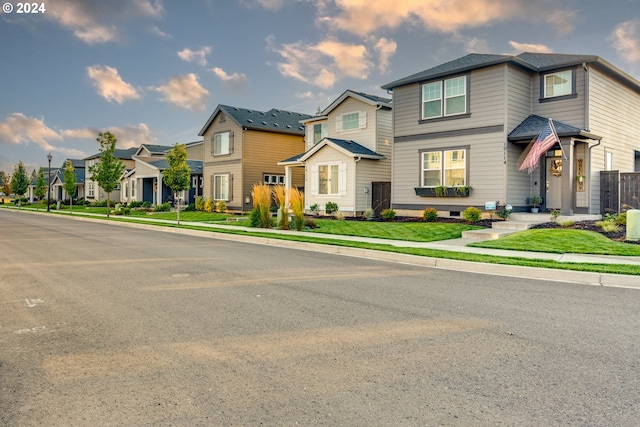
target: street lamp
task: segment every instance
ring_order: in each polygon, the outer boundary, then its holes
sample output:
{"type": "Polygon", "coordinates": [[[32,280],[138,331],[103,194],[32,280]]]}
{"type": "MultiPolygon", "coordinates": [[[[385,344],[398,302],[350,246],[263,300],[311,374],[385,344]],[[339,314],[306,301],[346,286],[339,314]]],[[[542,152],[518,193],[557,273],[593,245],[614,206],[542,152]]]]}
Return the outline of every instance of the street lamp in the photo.
{"type": "Polygon", "coordinates": [[[48,162],[48,184],[47,205],[47,212],[50,212],[50,206],[51,186],[51,161],[53,156],[50,152],[47,156],[48,162]]]}

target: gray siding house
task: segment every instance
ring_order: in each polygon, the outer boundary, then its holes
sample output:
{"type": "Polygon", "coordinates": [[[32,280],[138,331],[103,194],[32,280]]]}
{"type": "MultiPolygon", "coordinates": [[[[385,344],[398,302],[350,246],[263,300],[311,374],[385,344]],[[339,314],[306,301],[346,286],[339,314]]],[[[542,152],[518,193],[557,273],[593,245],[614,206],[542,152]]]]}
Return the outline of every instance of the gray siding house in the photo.
{"type": "Polygon", "coordinates": [[[561,209],[566,216],[577,213],[596,214],[600,211],[600,170],[638,171],[640,144],[637,136],[640,131],[640,82],[596,55],[579,55],[523,53],[519,55],[471,54],[381,86],[393,92],[394,145],[393,150],[392,206],[400,214],[415,215],[428,206],[455,216],[469,206],[484,208],[487,201],[495,201],[512,205],[515,212],[529,210],[529,199],[533,194],[542,196],[542,210],[561,209]],[[561,141],[540,156],[538,166],[531,173],[519,170],[525,150],[551,120],[561,141]]]}

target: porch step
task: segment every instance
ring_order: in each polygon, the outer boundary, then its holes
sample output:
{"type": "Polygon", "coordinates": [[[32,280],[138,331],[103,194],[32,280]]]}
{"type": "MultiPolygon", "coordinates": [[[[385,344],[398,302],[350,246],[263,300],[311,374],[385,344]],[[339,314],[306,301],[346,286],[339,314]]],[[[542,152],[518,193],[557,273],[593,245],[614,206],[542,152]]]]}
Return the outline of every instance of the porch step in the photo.
{"type": "Polygon", "coordinates": [[[516,231],[514,230],[508,230],[486,229],[481,229],[477,230],[468,230],[462,232],[462,238],[467,238],[467,239],[480,241],[485,240],[493,240],[498,239],[516,231]]]}
{"type": "Polygon", "coordinates": [[[492,222],[492,230],[502,230],[517,231],[526,230],[532,227],[536,223],[528,221],[510,220],[506,221],[502,221],[492,222]]]}

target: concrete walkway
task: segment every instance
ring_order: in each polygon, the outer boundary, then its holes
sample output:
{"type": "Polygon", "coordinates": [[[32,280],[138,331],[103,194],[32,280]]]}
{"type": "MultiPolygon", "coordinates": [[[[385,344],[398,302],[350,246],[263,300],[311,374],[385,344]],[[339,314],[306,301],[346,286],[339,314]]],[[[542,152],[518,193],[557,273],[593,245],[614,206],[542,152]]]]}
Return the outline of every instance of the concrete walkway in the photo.
{"type": "MultiPolygon", "coordinates": [[[[513,266],[462,261],[399,254],[388,252],[323,245],[316,245],[300,242],[230,234],[216,234],[215,237],[230,240],[238,240],[283,247],[295,247],[307,250],[313,250],[399,262],[465,271],[560,281],[565,281],[608,286],[640,288],[640,276],[623,275],[513,266]]],[[[432,242],[416,242],[355,236],[336,235],[299,231],[272,229],[259,229],[219,223],[213,224],[198,222],[181,221],[181,226],[191,226],[223,231],[229,230],[278,235],[294,235],[331,240],[339,240],[405,247],[422,248],[446,251],[490,255],[494,256],[556,261],[562,263],[583,263],[636,265],[640,272],[640,257],[578,254],[559,254],[471,247],[465,245],[478,241],[478,238],[464,238],[432,242]]],[[[142,223],[118,222],[112,223],[141,228],[149,228],[155,226],[142,224],[143,221],[158,224],[175,225],[177,221],[171,220],[156,219],[151,216],[142,218],[127,216],[127,220],[139,221],[142,223]]],[[[171,227],[166,227],[162,231],[204,236],[212,233],[171,227]]],[[[82,213],[64,216],[79,220],[98,220],[106,215],[82,213]]]]}

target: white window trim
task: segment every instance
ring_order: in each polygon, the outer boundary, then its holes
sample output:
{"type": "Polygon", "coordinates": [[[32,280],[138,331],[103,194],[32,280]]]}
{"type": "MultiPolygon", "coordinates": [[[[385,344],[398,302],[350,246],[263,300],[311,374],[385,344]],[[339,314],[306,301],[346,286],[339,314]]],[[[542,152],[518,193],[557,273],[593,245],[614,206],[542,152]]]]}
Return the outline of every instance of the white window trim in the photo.
{"type": "Polygon", "coordinates": [[[213,155],[215,156],[226,155],[231,154],[231,131],[225,131],[223,132],[219,132],[214,134],[212,138],[213,150],[213,155]],[[227,134],[227,148],[226,152],[216,152],[216,140],[218,136],[221,136],[225,134],[227,134]]]}
{"type": "Polygon", "coordinates": [[[462,151],[464,154],[465,165],[463,169],[464,171],[464,181],[462,186],[467,186],[468,166],[467,160],[468,150],[465,148],[455,148],[453,149],[449,149],[433,150],[423,151],[420,153],[421,157],[420,161],[421,163],[420,186],[423,188],[434,188],[438,186],[443,186],[452,187],[446,183],[446,170],[459,170],[463,168],[446,168],[446,153],[457,151],[462,151]],[[424,168],[425,156],[430,153],[440,153],[440,169],[439,184],[436,186],[424,186],[424,178],[425,166],[424,168]]]}
{"type": "Polygon", "coordinates": [[[347,163],[343,162],[325,162],[323,163],[314,164],[311,169],[311,190],[312,195],[322,197],[338,197],[345,196],[347,192],[347,163]],[[338,165],[338,193],[320,193],[319,183],[320,185],[319,174],[320,166],[334,166],[338,165]]]}
{"type": "Polygon", "coordinates": [[[421,120],[429,120],[447,117],[453,117],[466,114],[468,113],[468,75],[461,75],[438,81],[434,81],[423,83],[421,86],[420,98],[421,120]],[[440,98],[435,98],[431,101],[440,100],[440,115],[425,117],[424,104],[424,87],[428,85],[439,84],[440,84],[440,98]],[[464,94],[447,97],[446,94],[446,82],[461,78],[464,78],[464,94]],[[464,112],[448,113],[446,110],[446,100],[449,98],[464,96],[464,112]]]}
{"type": "Polygon", "coordinates": [[[565,70],[547,73],[543,75],[542,83],[543,85],[543,97],[546,99],[550,99],[565,96],[572,95],[574,92],[573,70],[569,69],[570,70],[565,70]],[[556,95],[547,95],[547,78],[564,73],[569,73],[569,92],[556,95]]]}
{"type": "Polygon", "coordinates": [[[213,200],[218,201],[229,201],[230,185],[231,185],[230,180],[230,174],[214,174],[213,177],[213,200]],[[218,197],[220,196],[216,194],[216,178],[218,178],[219,177],[226,177],[227,186],[226,191],[226,197],[224,198],[218,197]]]}
{"type": "Polygon", "coordinates": [[[361,110],[359,111],[353,111],[342,114],[336,117],[335,122],[335,128],[336,132],[352,132],[360,130],[366,128],[367,124],[367,116],[366,111],[361,110]],[[343,129],[344,116],[352,115],[354,114],[358,114],[358,127],[347,130],[343,129]]]}

